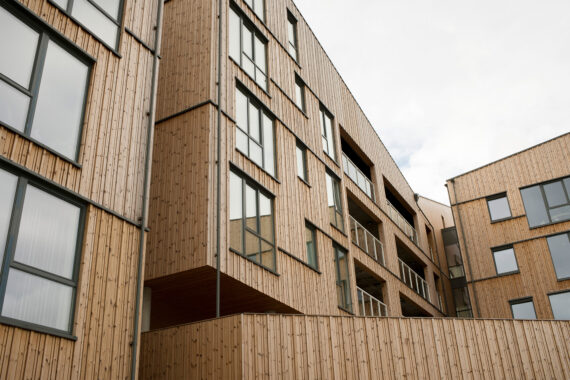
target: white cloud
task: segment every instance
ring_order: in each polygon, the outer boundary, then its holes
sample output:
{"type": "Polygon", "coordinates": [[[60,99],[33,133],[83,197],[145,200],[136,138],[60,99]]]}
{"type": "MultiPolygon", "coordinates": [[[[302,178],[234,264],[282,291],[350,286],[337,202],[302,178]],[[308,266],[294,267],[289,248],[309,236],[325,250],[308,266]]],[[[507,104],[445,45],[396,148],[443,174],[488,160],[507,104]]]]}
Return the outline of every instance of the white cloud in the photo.
{"type": "Polygon", "coordinates": [[[570,130],[570,24],[567,18],[570,13],[570,3],[566,0],[551,0],[540,2],[529,0],[428,1],[420,0],[354,0],[350,2],[335,0],[294,0],[297,5],[415,191],[439,201],[448,203],[445,180],[570,130]]]}

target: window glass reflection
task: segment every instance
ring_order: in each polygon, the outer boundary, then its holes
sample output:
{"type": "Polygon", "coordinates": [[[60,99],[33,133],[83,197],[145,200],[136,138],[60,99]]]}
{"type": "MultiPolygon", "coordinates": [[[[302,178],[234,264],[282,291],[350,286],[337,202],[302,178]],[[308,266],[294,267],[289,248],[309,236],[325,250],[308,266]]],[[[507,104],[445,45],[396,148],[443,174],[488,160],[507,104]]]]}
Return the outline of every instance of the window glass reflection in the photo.
{"type": "Polygon", "coordinates": [[[0,122],[21,132],[24,132],[29,106],[30,98],[26,95],[0,79],[0,122]]]}
{"type": "Polygon", "coordinates": [[[111,47],[116,49],[118,30],[118,26],[114,23],[97,9],[86,0],[74,0],[73,4],[72,15],[79,21],[92,31],[103,41],[111,47]]]}

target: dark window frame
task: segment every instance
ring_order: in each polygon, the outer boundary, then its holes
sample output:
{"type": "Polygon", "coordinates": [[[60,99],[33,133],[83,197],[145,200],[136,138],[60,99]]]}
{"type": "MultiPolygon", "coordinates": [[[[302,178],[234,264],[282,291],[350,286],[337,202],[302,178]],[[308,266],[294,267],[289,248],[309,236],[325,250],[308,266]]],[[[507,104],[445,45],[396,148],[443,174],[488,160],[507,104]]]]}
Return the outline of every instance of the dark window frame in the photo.
{"type": "Polygon", "coordinates": [[[265,23],[266,17],[266,11],[265,0],[252,0],[252,5],[248,4],[247,0],[244,0],[245,5],[264,23],[265,23]],[[255,8],[255,3],[256,1],[260,1],[262,5],[262,10],[261,14],[256,11],[255,8]]]}
{"type": "Polygon", "coordinates": [[[306,88],[306,85],[303,80],[302,80],[298,74],[295,74],[295,99],[294,103],[304,114],[306,111],[306,96],[305,92],[306,88]],[[297,93],[297,87],[299,87],[301,91],[301,100],[300,98],[301,105],[298,104],[297,93]]]}
{"type": "Polygon", "coordinates": [[[4,122],[0,122],[0,125],[52,153],[75,166],[80,167],[78,160],[84,131],[86,111],[89,95],[89,88],[95,60],[72,42],[27,11],[18,6],[3,2],[0,6],[38,34],[38,44],[30,77],[29,90],[0,72],[0,80],[4,82],[9,86],[30,98],[24,130],[20,131],[4,122]],[[77,126],[78,130],[78,138],[73,157],[69,157],[32,137],[31,134],[38,98],[49,41],[52,41],[65,51],[87,67],[87,72],[80,120],[77,126]]]}
{"type": "Polygon", "coordinates": [[[335,267],[335,285],[338,286],[344,287],[345,297],[343,301],[343,305],[338,305],[338,307],[352,314],[352,299],[350,283],[350,270],[348,252],[335,243],[333,241],[332,245],[334,253],[335,267]],[[339,252],[343,252],[346,266],[346,273],[347,277],[346,280],[341,280],[341,275],[339,259],[339,252]]]}
{"type": "MultiPolygon", "coordinates": [[[[311,223],[306,220],[305,221],[305,232],[310,229],[311,233],[313,242],[314,258],[315,264],[314,266],[310,264],[309,257],[309,253],[307,249],[307,265],[318,272],[319,270],[318,250],[317,239],[316,241],[317,235],[317,228],[311,223]]],[[[306,244],[306,238],[305,240],[305,246],[306,244]]]]}
{"type": "Polygon", "coordinates": [[[530,297],[525,297],[516,299],[508,300],[511,311],[512,318],[520,320],[520,318],[516,318],[514,314],[513,305],[523,304],[528,303],[530,302],[533,308],[534,313],[535,315],[535,319],[538,319],[536,312],[536,307],[535,309],[534,301],[532,296],[528,296],[530,297]]]}
{"type": "Polygon", "coordinates": [[[293,15],[288,9],[287,12],[287,50],[288,54],[292,57],[295,62],[299,62],[299,53],[298,32],[297,27],[298,23],[297,19],[293,15]],[[291,41],[289,37],[289,28],[291,25],[293,32],[293,37],[294,41],[291,41]],[[291,53],[290,49],[294,49],[294,54],[291,53]]]}
{"type": "MultiPolygon", "coordinates": [[[[556,266],[554,261],[548,240],[551,237],[553,237],[561,235],[566,235],[570,241],[570,231],[566,231],[566,232],[557,233],[550,235],[546,236],[546,240],[548,249],[550,256],[552,265],[554,269],[556,277],[558,282],[569,280],[570,280],[570,275],[563,277],[559,278],[556,270],[556,266]]],[[[570,251],[569,253],[569,260],[570,258],[570,251]]]]}
{"type": "Polygon", "coordinates": [[[327,196],[327,214],[329,214],[329,220],[331,225],[339,230],[344,233],[345,230],[344,225],[344,215],[342,202],[343,200],[341,181],[332,171],[326,170],[325,175],[330,177],[332,182],[333,201],[335,210],[335,224],[330,218],[330,212],[328,204],[328,193],[327,196]],[[340,217],[340,223],[338,222],[340,217]]]}
{"type": "Polygon", "coordinates": [[[552,307],[552,303],[551,296],[568,293],[570,294],[570,289],[563,289],[565,290],[561,290],[548,293],[547,294],[551,310],[554,320],[557,320],[554,315],[554,311],[552,307]]]}
{"type": "Polygon", "coordinates": [[[77,339],[73,334],[73,327],[75,322],[80,270],[86,225],[87,205],[76,198],[57,189],[35,178],[23,174],[4,165],[0,165],[0,169],[5,171],[17,177],[17,182],[6,241],[3,260],[0,264],[0,323],[11,325],[25,329],[49,334],[73,340],[77,339]],[[27,186],[32,186],[44,192],[79,208],[80,212],[77,228],[77,233],[73,267],[71,279],[65,278],[47,271],[18,262],[14,260],[25,197],[27,186]],[[11,268],[60,284],[71,287],[72,291],[68,330],[62,330],[1,315],[7,286],[8,276],[11,268]]]}
{"type": "Polygon", "coordinates": [[[525,215],[527,215],[527,222],[530,229],[538,228],[554,224],[568,222],[570,218],[562,220],[554,221],[553,222],[550,210],[554,209],[570,206],[570,189],[567,188],[563,180],[570,179],[570,176],[564,176],[566,177],[561,177],[547,181],[527,186],[520,187],[519,192],[523,201],[523,206],[525,210],[525,215]],[[531,226],[528,218],[528,214],[522,193],[523,190],[533,188],[538,187],[540,191],[541,197],[546,214],[550,222],[538,225],[531,226]],[[548,206],[548,201],[545,193],[544,186],[556,182],[561,182],[564,193],[568,202],[564,204],[553,207],[552,208],[548,206]]]}
{"type": "Polygon", "coordinates": [[[307,184],[309,184],[309,180],[308,179],[309,177],[307,161],[307,147],[302,143],[298,140],[297,140],[295,148],[295,153],[297,169],[297,177],[307,184]],[[302,153],[303,175],[303,177],[299,176],[298,163],[299,165],[297,154],[297,150],[300,150],[302,153]]]}
{"type": "Polygon", "coordinates": [[[511,219],[513,218],[512,211],[509,200],[507,194],[507,192],[503,192],[501,193],[486,197],[486,200],[487,208],[491,224],[496,223],[511,219]],[[493,219],[490,206],[489,207],[489,202],[495,200],[502,199],[502,197],[506,199],[509,210],[509,212],[510,216],[502,218],[497,219],[493,219]]]}
{"type": "Polygon", "coordinates": [[[319,118],[321,126],[321,140],[323,139],[327,141],[327,149],[325,150],[323,145],[323,152],[331,159],[338,164],[337,159],[338,156],[337,151],[337,145],[335,135],[334,116],[327,110],[325,106],[321,102],[319,109],[319,118]],[[328,136],[326,129],[325,116],[330,120],[331,130],[332,136],[328,136]],[[332,141],[334,151],[331,153],[328,146],[329,141],[332,141]]]}
{"type": "Polygon", "coordinates": [[[509,245],[505,245],[497,247],[493,247],[491,250],[495,269],[497,276],[505,276],[520,273],[520,270],[517,257],[516,256],[516,252],[513,245],[509,245]],[[508,249],[512,249],[515,262],[517,269],[512,271],[504,272],[499,273],[495,256],[495,253],[498,252],[503,251],[508,249]]]}

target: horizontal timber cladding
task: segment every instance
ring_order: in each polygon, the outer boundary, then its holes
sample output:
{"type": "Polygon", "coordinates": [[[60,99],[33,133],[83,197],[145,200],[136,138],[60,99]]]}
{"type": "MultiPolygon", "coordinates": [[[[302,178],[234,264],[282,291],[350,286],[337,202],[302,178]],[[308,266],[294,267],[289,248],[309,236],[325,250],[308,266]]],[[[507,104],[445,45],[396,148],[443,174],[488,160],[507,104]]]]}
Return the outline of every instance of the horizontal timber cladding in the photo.
{"type": "MultiPolygon", "coordinates": [[[[120,58],[46,0],[21,1],[29,9],[96,60],[91,73],[77,166],[7,129],[0,126],[0,154],[7,158],[132,220],[137,220],[141,214],[147,131],[150,106],[153,54],[130,34],[122,33],[119,50],[120,58]]],[[[141,33],[138,37],[152,45],[151,31],[156,23],[156,0],[136,1],[126,0],[124,20],[129,29],[141,33]]]]}
{"type": "Polygon", "coordinates": [[[133,335],[133,325],[139,240],[140,234],[138,228],[90,205],[87,215],[76,301],[74,322],[72,332],[76,340],[49,335],[6,325],[0,323],[0,379],[48,378],[53,379],[115,379],[129,377],[133,335]]]}
{"type": "Polygon", "coordinates": [[[140,379],[232,378],[237,379],[276,378],[299,379],[304,378],[331,379],[399,379],[403,378],[424,379],[523,379],[552,378],[561,379],[570,377],[570,321],[547,321],[393,318],[374,318],[244,314],[142,333],[140,379]]]}

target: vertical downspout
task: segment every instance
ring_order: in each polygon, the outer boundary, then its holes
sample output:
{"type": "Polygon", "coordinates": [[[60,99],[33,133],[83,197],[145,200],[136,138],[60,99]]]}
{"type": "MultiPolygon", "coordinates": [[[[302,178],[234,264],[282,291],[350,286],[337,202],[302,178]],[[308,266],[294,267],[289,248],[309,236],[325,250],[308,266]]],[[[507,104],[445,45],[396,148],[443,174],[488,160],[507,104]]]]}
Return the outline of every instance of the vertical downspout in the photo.
{"type": "Polygon", "coordinates": [[[162,20],[162,15],[164,0],[158,0],[157,23],[155,34],[155,45],[153,61],[150,101],[149,121],[147,131],[147,140],[145,166],[145,170],[143,188],[142,219],[140,229],[139,253],[137,275],[137,280],[134,323],[131,364],[131,379],[135,380],[137,372],[137,356],[139,337],[139,320],[141,304],[141,299],[143,276],[143,263],[145,244],[145,231],[148,227],[148,204],[150,188],[150,178],[155,117],[156,111],[156,90],[158,78],[158,70],[160,55],[162,20]]]}
{"type": "Polygon", "coordinates": [[[223,0],[218,0],[218,60],[217,64],[218,68],[217,85],[217,154],[217,191],[216,198],[217,206],[216,217],[217,221],[216,226],[216,318],[220,317],[220,281],[221,277],[220,266],[221,257],[220,259],[221,220],[220,216],[221,212],[221,132],[221,102],[222,56],[222,10],[223,0]]]}
{"type": "MultiPolygon", "coordinates": [[[[451,179],[451,183],[453,187],[453,191],[455,200],[455,203],[457,207],[457,213],[459,221],[462,238],[465,254],[467,261],[468,268],[471,281],[473,281],[473,278],[469,253],[468,252],[468,248],[466,243],[465,234],[462,221],[460,209],[457,199],[455,183],[454,179],[451,179]]],[[[477,295],[474,281],[472,282],[473,288],[473,296],[478,316],[480,316],[477,295]]],[[[466,290],[469,290],[468,285],[466,290]]]]}

